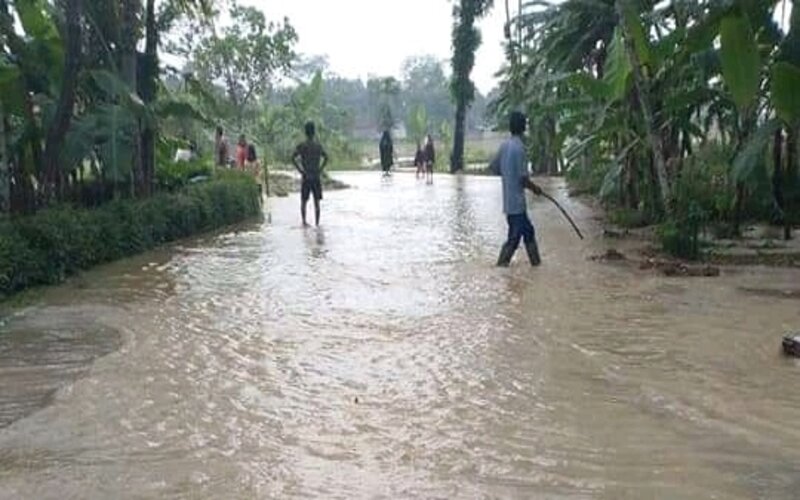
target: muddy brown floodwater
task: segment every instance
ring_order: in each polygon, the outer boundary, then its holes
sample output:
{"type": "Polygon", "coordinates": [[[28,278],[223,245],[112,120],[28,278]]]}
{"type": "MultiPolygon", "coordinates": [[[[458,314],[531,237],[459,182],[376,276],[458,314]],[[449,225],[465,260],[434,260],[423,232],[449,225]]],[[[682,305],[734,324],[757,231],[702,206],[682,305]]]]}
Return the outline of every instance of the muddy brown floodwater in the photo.
{"type": "Polygon", "coordinates": [[[69,284],[44,291],[31,307],[8,312],[0,328],[0,403],[0,498],[611,498],[798,498],[800,494],[800,363],[780,356],[781,335],[800,328],[800,302],[793,296],[747,292],[797,287],[799,271],[759,268],[725,270],[720,278],[670,279],[631,266],[594,263],[587,258],[606,249],[589,208],[567,197],[559,180],[546,183],[594,238],[581,243],[553,206],[537,200],[533,207],[545,265],[531,270],[519,254],[508,271],[492,267],[505,231],[497,179],[439,177],[432,188],[403,173],[385,181],[376,174],[340,174],[354,189],[327,194],[322,230],[300,228],[297,199],[270,200],[268,219],[224,234],[212,235],[90,272],[69,284]]]}

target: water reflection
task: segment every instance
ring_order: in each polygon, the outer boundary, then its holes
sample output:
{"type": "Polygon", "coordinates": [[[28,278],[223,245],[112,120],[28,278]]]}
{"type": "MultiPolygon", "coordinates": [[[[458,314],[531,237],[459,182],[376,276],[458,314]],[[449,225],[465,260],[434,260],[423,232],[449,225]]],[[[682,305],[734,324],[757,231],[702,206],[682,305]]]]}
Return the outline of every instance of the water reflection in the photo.
{"type": "Polygon", "coordinates": [[[311,257],[315,259],[321,259],[325,257],[327,253],[325,246],[325,230],[321,227],[315,228],[304,228],[304,243],[311,257]]]}

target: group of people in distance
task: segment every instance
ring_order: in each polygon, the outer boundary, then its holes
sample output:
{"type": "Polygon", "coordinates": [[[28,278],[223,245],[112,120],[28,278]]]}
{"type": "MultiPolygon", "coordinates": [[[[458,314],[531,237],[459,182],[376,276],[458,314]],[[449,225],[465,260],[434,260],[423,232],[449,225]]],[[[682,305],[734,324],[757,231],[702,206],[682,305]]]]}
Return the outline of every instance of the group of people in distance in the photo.
{"type": "MultiPolygon", "coordinates": [[[[507,220],[508,230],[507,239],[501,250],[497,263],[500,267],[508,267],[520,244],[524,241],[526,252],[532,266],[540,266],[541,260],[534,227],[528,215],[525,191],[529,190],[538,195],[543,193],[540,187],[531,180],[526,150],[523,140],[527,127],[527,117],[518,111],[510,114],[509,125],[511,137],[502,144],[498,152],[490,164],[490,171],[502,178],[503,208],[507,220]]],[[[433,182],[433,169],[435,162],[435,149],[431,135],[427,135],[424,149],[418,142],[414,163],[417,178],[424,176],[429,184],[433,182]]],[[[383,133],[380,143],[381,164],[385,175],[389,175],[394,158],[391,136],[388,130],[383,133]]]]}
{"type": "Polygon", "coordinates": [[[254,144],[248,143],[244,134],[240,135],[233,156],[230,155],[231,151],[222,127],[217,127],[215,137],[215,164],[220,167],[232,167],[244,171],[249,171],[258,174],[260,167],[256,148],[254,144]]]}
{"type": "MultiPolygon", "coordinates": [[[[433,174],[436,157],[435,148],[432,136],[427,134],[424,149],[418,141],[414,161],[414,165],[417,179],[424,177],[430,185],[433,183],[433,174]]],[[[393,142],[389,131],[385,130],[382,135],[379,144],[380,159],[382,170],[385,177],[391,174],[391,168],[394,164],[394,151],[393,142]]]]}
{"type": "MultiPolygon", "coordinates": [[[[507,219],[508,235],[499,255],[497,265],[504,267],[509,265],[520,244],[524,241],[526,252],[532,265],[537,267],[541,261],[534,227],[528,215],[525,191],[529,190],[538,195],[543,193],[541,188],[531,180],[523,137],[527,127],[527,119],[523,113],[513,112],[509,121],[511,137],[502,144],[497,154],[490,164],[490,170],[502,178],[503,209],[507,219]]],[[[323,173],[328,161],[328,155],[316,138],[316,127],[312,121],[305,124],[306,140],[297,146],[292,157],[293,164],[301,176],[301,213],[303,225],[307,226],[307,203],[313,194],[316,226],[320,224],[321,209],[320,204],[323,197],[323,173]]],[[[418,145],[415,163],[418,179],[424,167],[427,182],[432,183],[435,150],[432,138],[428,135],[424,149],[418,145]]],[[[387,130],[382,136],[380,145],[381,161],[384,174],[388,175],[394,160],[393,146],[390,135],[387,130]]],[[[242,135],[237,146],[236,167],[244,169],[248,163],[257,162],[254,148],[249,147],[242,135]]],[[[217,129],[217,141],[216,158],[218,165],[227,164],[227,144],[224,139],[222,127],[217,129]]]]}
{"type": "MultiPolygon", "coordinates": [[[[320,224],[320,202],[323,198],[322,187],[322,173],[328,162],[328,155],[316,139],[316,128],[314,122],[308,122],[305,126],[306,140],[297,146],[292,157],[293,164],[301,175],[301,210],[303,225],[307,227],[307,204],[313,194],[316,226],[320,224]]],[[[216,130],[215,141],[214,159],[216,166],[224,168],[233,168],[259,176],[261,169],[255,145],[247,142],[245,134],[240,136],[235,149],[233,157],[222,127],[218,126],[216,130]]]]}
{"type": "Polygon", "coordinates": [[[433,181],[433,174],[436,157],[435,148],[432,136],[429,133],[426,137],[424,149],[417,142],[417,150],[415,155],[414,164],[416,168],[416,177],[418,178],[425,177],[427,182],[432,185],[433,181]]]}

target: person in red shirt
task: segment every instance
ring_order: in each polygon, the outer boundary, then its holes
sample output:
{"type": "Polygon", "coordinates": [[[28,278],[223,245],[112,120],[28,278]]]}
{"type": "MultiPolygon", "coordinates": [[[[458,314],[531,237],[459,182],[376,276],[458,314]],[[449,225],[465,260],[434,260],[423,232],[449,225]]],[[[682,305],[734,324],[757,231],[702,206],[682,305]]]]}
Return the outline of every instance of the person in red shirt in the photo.
{"type": "Polygon", "coordinates": [[[236,167],[240,170],[245,170],[247,161],[248,153],[248,147],[246,139],[244,135],[241,135],[237,144],[236,157],[236,167]]]}

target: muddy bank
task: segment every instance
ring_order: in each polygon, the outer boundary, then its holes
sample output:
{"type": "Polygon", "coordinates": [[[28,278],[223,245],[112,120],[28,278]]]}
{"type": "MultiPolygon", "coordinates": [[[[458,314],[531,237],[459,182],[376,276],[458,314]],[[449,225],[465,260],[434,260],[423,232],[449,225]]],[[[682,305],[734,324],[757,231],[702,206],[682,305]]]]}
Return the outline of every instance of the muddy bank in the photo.
{"type": "Polygon", "coordinates": [[[656,226],[632,228],[623,227],[610,223],[607,216],[599,207],[595,206],[598,210],[595,220],[603,227],[602,238],[606,248],[605,252],[591,256],[591,260],[599,262],[624,262],[636,264],[642,269],[653,269],[667,276],[716,276],[727,268],[760,266],[780,268],[800,268],[800,238],[783,240],[780,229],[765,225],[753,225],[744,230],[741,239],[716,238],[709,234],[702,235],[701,244],[701,258],[696,261],[689,261],[673,257],[661,250],[656,226]]]}

